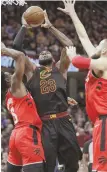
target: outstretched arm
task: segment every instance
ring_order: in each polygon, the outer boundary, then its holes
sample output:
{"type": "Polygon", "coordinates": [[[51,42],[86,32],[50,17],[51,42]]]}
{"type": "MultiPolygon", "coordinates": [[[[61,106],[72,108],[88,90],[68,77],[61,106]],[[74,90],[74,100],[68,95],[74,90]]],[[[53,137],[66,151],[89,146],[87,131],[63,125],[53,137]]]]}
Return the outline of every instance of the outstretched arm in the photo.
{"type": "Polygon", "coordinates": [[[66,47],[66,51],[67,55],[69,58],[69,59],[74,66],[81,69],[90,69],[96,71],[107,71],[107,59],[106,57],[102,57],[97,59],[85,58],[86,57],[76,55],[76,48],[74,47],[66,47]]]}
{"type": "MultiPolygon", "coordinates": [[[[23,43],[27,29],[28,28],[30,27],[26,22],[23,16],[24,14],[22,16],[22,25],[13,42],[13,49],[18,50],[23,52],[23,43]]],[[[32,63],[27,56],[26,57],[25,62],[26,60],[25,65],[25,75],[26,75],[28,79],[26,80],[29,80],[32,75],[32,73],[36,67],[36,65],[32,64],[32,63]]]]}
{"type": "Polygon", "coordinates": [[[20,89],[22,82],[23,77],[25,68],[25,57],[24,53],[21,52],[13,49],[7,48],[5,46],[2,42],[1,44],[1,53],[7,55],[7,56],[11,56],[15,61],[15,71],[12,77],[11,83],[11,87],[12,93],[16,92],[16,90],[20,89]]]}
{"type": "MultiPolygon", "coordinates": [[[[42,24],[41,27],[48,28],[51,33],[53,33],[55,37],[59,40],[64,47],[69,46],[72,46],[73,44],[71,40],[61,32],[53,26],[49,20],[48,16],[46,11],[44,11],[45,20],[45,24],[42,24]]],[[[56,66],[64,76],[66,79],[67,77],[67,72],[70,62],[66,55],[66,51],[65,48],[63,48],[61,52],[60,60],[56,63],[56,66]]]]}
{"type": "Polygon", "coordinates": [[[79,19],[76,13],[74,8],[75,0],[72,2],[72,0],[63,0],[65,8],[66,9],[58,8],[58,9],[63,12],[69,15],[71,18],[75,27],[76,31],[83,46],[88,55],[89,56],[91,57],[94,53],[95,55],[96,49],[91,42],[83,25],[79,19]]]}

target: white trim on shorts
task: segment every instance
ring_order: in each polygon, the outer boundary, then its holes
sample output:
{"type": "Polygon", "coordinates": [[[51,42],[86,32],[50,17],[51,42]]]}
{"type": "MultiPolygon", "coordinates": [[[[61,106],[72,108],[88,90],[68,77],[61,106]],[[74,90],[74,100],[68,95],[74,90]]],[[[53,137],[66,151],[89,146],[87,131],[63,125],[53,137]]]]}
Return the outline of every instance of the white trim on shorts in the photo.
{"type": "Polygon", "coordinates": [[[40,162],[37,162],[25,164],[23,166],[35,164],[43,163],[43,161],[38,161],[40,162]]]}
{"type": "Polygon", "coordinates": [[[22,165],[18,165],[14,164],[7,160],[7,162],[11,164],[11,165],[18,166],[24,166],[22,165]]]}

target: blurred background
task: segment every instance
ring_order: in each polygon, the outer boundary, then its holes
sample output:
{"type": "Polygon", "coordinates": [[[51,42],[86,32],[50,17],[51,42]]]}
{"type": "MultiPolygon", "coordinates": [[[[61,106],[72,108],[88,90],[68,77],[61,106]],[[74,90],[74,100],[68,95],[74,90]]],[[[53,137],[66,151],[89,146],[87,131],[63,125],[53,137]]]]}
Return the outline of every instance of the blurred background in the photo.
{"type": "MultiPolygon", "coordinates": [[[[65,15],[61,12],[57,10],[57,7],[63,7],[63,3],[59,1],[56,2],[52,1],[40,1],[42,2],[34,1],[29,1],[24,7],[22,6],[9,5],[3,6],[2,4],[1,11],[1,39],[5,44],[6,46],[11,48],[14,39],[17,33],[21,26],[21,18],[22,14],[28,7],[33,5],[37,5],[45,10],[46,8],[50,20],[54,26],[62,32],[72,40],[74,44],[77,48],[77,53],[85,55],[85,51],[84,51],[76,33],[75,29],[69,16],[65,15]]],[[[73,107],[69,106],[68,112],[71,116],[75,127],[78,140],[81,148],[83,148],[84,143],[92,137],[92,125],[87,116],[85,109],[85,99],[84,88],[85,78],[87,74],[87,71],[80,71],[74,67],[70,65],[68,72],[68,85],[67,83],[68,96],[75,98],[79,105],[73,107]]],[[[107,1],[97,1],[99,2],[93,1],[88,2],[82,1],[81,3],[79,0],[76,4],[76,11],[80,19],[84,25],[88,34],[90,39],[95,46],[97,46],[99,42],[103,39],[107,37],[107,1]]],[[[60,57],[62,46],[58,40],[47,30],[49,29],[44,29],[40,27],[37,28],[29,29],[26,34],[24,41],[24,48],[31,61],[34,63],[38,63],[38,56],[41,51],[46,50],[51,51],[56,61],[58,61],[60,57]]],[[[3,91],[2,93],[1,120],[1,128],[2,132],[1,137],[2,143],[1,141],[2,146],[1,150],[2,156],[2,161],[1,172],[5,172],[6,168],[6,162],[8,150],[8,143],[11,132],[13,128],[13,122],[5,107],[4,95],[3,91]]],[[[11,57],[1,56],[1,67],[3,71],[13,72],[14,68],[14,62],[11,57]]]]}

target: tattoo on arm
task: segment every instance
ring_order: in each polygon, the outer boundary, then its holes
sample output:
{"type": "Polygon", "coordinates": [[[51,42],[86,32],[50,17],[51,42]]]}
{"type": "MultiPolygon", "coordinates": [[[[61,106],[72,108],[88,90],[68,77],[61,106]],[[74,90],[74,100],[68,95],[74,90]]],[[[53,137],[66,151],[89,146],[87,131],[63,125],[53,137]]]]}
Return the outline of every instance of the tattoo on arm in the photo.
{"type": "MultiPolygon", "coordinates": [[[[66,73],[66,75],[67,75],[67,71],[70,64],[70,61],[69,58],[68,59],[66,54],[66,49],[64,48],[62,49],[62,52],[61,52],[61,57],[60,57],[60,67],[59,69],[61,73],[64,74],[66,73]]],[[[67,76],[66,76],[67,77],[67,76]]]]}
{"type": "Polygon", "coordinates": [[[56,38],[61,42],[63,46],[72,46],[73,44],[71,40],[61,32],[53,26],[52,26],[48,29],[52,32],[50,33],[53,33],[56,38]]]}

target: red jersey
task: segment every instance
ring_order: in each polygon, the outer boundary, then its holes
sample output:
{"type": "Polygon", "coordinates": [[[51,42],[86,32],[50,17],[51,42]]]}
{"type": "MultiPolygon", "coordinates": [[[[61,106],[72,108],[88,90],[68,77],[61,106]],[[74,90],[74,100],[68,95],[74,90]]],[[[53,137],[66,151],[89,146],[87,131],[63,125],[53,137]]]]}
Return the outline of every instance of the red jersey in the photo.
{"type": "Polygon", "coordinates": [[[9,90],[6,95],[6,104],[7,108],[11,114],[13,118],[14,122],[14,123],[16,126],[17,127],[24,126],[30,124],[34,125],[40,128],[41,130],[42,124],[42,123],[38,115],[37,111],[36,106],[32,97],[30,93],[28,92],[24,97],[20,98],[14,97],[9,90]]]}
{"type": "Polygon", "coordinates": [[[104,115],[106,114],[107,116],[107,79],[100,78],[96,78],[92,73],[93,72],[89,71],[88,75],[87,75],[85,87],[86,91],[86,109],[90,119],[91,119],[94,123],[96,119],[99,115],[104,115]]]}

